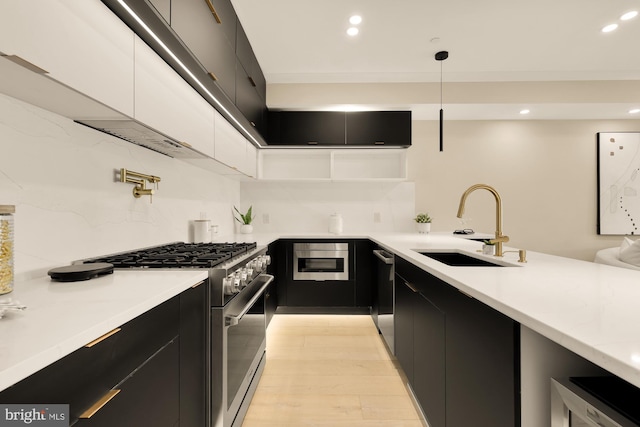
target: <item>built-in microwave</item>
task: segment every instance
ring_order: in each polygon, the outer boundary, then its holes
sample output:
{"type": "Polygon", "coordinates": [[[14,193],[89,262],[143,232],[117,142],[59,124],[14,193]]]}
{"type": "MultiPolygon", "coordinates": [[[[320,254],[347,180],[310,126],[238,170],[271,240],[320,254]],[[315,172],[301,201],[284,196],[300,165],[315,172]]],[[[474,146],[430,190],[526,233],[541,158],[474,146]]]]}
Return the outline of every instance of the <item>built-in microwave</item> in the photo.
{"type": "Polygon", "coordinates": [[[600,377],[576,377],[557,379],[551,379],[551,427],[640,427],[640,389],[614,376],[602,376],[600,377]]]}
{"type": "Polygon", "coordinates": [[[349,254],[349,243],[335,243],[294,243],[293,248],[293,281],[346,281],[350,280],[349,254]]]}

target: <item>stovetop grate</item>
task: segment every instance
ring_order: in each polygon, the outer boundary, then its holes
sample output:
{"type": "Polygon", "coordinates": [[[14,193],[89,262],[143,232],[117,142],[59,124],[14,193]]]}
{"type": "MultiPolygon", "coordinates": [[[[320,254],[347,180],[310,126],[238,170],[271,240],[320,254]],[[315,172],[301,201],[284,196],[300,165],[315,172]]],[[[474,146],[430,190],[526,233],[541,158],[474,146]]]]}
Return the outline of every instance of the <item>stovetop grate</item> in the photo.
{"type": "Polygon", "coordinates": [[[105,262],[112,264],[116,268],[212,268],[231,259],[248,252],[258,246],[255,242],[249,243],[188,243],[178,242],[134,251],[85,260],[82,262],[87,263],[105,262]]]}

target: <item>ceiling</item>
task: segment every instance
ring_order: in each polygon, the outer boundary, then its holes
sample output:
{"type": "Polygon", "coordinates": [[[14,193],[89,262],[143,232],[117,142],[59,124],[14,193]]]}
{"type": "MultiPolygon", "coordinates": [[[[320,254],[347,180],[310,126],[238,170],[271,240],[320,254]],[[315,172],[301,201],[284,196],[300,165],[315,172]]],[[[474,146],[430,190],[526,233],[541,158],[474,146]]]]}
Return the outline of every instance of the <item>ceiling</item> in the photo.
{"type": "MultiPolygon", "coordinates": [[[[289,85],[303,91],[310,84],[363,83],[406,83],[439,85],[442,77],[445,109],[450,119],[489,119],[512,118],[522,119],[585,118],[640,119],[640,114],[629,115],[629,108],[640,108],[640,52],[640,15],[628,21],[619,20],[622,13],[640,9],[638,0],[481,0],[449,0],[445,1],[409,0],[384,1],[380,0],[231,0],[269,84],[268,103],[271,108],[288,108],[288,105],[271,105],[270,91],[274,86],[289,85]],[[447,103],[447,92],[462,83],[480,86],[497,82],[553,82],[600,81],[599,91],[604,81],[629,82],[629,90],[594,101],[591,96],[580,102],[570,95],[566,100],[552,97],[545,101],[524,93],[520,100],[514,93],[509,103],[498,102],[485,95],[483,99],[472,97],[447,103]],[[363,17],[357,37],[348,36],[349,18],[353,13],[363,17]],[[617,22],[620,28],[610,33],[601,33],[602,26],[617,22]],[[449,58],[441,62],[434,60],[435,53],[443,50],[449,51],[449,58]],[[526,107],[532,111],[527,117],[513,112],[526,107]]],[[[439,108],[439,89],[436,98],[396,100],[389,102],[382,95],[379,102],[354,102],[362,108],[410,108],[418,117],[430,118],[434,108],[439,108]]],[[[302,108],[322,109],[328,106],[308,100],[302,108]]]]}

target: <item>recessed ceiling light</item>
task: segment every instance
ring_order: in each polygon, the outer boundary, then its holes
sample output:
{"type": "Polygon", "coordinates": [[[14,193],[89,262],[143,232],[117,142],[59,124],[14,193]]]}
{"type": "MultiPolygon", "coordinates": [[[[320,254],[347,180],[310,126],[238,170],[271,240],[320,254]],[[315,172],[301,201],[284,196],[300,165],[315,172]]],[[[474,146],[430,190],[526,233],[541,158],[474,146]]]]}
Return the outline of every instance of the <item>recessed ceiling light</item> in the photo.
{"type": "Polygon", "coordinates": [[[521,115],[525,115],[530,113],[530,110],[526,109],[524,109],[519,112],[521,115]]]}
{"type": "Polygon", "coordinates": [[[619,18],[622,20],[629,20],[637,16],[638,15],[638,11],[631,11],[624,14],[619,18]]]}
{"type": "Polygon", "coordinates": [[[640,108],[635,108],[630,110],[629,111],[630,114],[635,114],[640,113],[640,108]]]}
{"type": "Polygon", "coordinates": [[[347,31],[347,34],[350,36],[356,36],[359,32],[358,28],[354,27],[350,27],[347,31]]]}
{"type": "Polygon", "coordinates": [[[611,32],[617,29],[618,28],[618,24],[609,24],[602,28],[601,32],[606,33],[611,32]]]}
{"type": "Polygon", "coordinates": [[[349,18],[349,22],[353,25],[357,25],[361,23],[362,21],[362,17],[358,15],[354,15],[349,18]]]}

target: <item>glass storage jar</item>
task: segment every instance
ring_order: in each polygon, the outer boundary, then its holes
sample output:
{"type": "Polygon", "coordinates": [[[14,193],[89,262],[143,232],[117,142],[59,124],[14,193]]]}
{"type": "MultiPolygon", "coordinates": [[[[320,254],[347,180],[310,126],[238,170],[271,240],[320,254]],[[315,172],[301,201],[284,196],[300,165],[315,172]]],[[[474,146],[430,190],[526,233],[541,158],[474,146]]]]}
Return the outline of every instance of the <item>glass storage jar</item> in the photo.
{"type": "Polygon", "coordinates": [[[14,273],[14,220],[13,215],[15,212],[15,206],[11,205],[0,205],[0,294],[5,294],[13,291],[14,273]]]}

